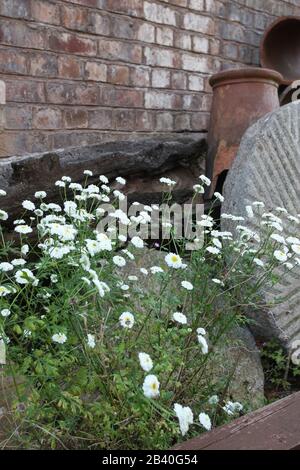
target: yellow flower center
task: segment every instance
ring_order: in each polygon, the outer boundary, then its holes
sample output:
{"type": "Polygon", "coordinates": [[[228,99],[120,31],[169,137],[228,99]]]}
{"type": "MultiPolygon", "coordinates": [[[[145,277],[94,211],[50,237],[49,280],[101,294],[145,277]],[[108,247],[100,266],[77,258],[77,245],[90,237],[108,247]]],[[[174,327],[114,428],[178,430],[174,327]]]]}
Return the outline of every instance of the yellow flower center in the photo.
{"type": "Polygon", "coordinates": [[[172,261],[174,262],[178,261],[178,256],[174,255],[172,257],[172,261]]]}

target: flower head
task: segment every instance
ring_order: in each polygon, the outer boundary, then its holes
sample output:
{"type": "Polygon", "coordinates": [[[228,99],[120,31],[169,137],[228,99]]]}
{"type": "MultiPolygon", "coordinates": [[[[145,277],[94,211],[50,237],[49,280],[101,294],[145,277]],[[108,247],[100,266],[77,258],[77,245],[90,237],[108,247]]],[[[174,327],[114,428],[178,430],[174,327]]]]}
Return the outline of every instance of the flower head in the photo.
{"type": "Polygon", "coordinates": [[[120,315],[119,320],[120,324],[123,328],[127,329],[131,329],[133,326],[135,322],[135,319],[133,314],[129,312],[124,312],[120,315]]]}
{"type": "Polygon", "coordinates": [[[180,256],[176,254],[172,253],[169,253],[169,254],[165,256],[165,260],[168,266],[173,268],[176,269],[180,269],[182,266],[182,260],[180,256]]]}
{"type": "Polygon", "coordinates": [[[61,333],[57,333],[52,336],[52,341],[59,344],[64,344],[67,340],[67,336],[65,334],[60,332],[61,333]]]}
{"type": "Polygon", "coordinates": [[[147,375],[144,381],[143,385],[143,389],[144,395],[148,398],[154,398],[158,397],[160,393],[159,391],[160,383],[155,375],[147,375]]]}
{"type": "Polygon", "coordinates": [[[194,289],[193,285],[188,281],[182,281],[181,284],[181,286],[187,290],[191,291],[192,290],[194,289]]]}
{"type": "Polygon", "coordinates": [[[199,416],[199,421],[202,426],[207,430],[210,431],[212,427],[211,421],[209,416],[205,413],[200,413],[199,416]]]}
{"type": "Polygon", "coordinates": [[[189,429],[189,426],[193,424],[193,415],[192,411],[190,407],[185,407],[181,405],[176,403],[175,405],[174,403],[174,410],[179,421],[179,425],[182,436],[186,435],[189,429]]]}
{"type": "Polygon", "coordinates": [[[179,312],[175,312],[172,317],[174,321],[175,321],[181,324],[187,324],[187,319],[186,315],[182,314],[184,313],[179,312]]]}
{"type": "Polygon", "coordinates": [[[153,362],[149,354],[141,352],[138,355],[141,368],[145,371],[148,372],[153,368],[153,362]]]}

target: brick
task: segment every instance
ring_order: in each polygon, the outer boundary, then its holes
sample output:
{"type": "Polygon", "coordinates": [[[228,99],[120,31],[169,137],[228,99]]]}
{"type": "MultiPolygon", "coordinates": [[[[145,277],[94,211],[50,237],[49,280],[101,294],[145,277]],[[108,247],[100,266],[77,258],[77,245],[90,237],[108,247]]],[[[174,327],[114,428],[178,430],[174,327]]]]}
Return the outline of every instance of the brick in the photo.
{"type": "Polygon", "coordinates": [[[196,111],[201,110],[205,110],[203,105],[204,99],[203,95],[197,94],[191,94],[189,95],[185,95],[183,98],[183,109],[188,110],[194,110],[196,111]]]}
{"type": "Polygon", "coordinates": [[[154,129],[154,115],[151,111],[136,110],[136,130],[139,131],[153,131],[154,129]]]}
{"type": "Polygon", "coordinates": [[[69,29],[74,30],[83,31],[87,31],[88,27],[88,10],[82,9],[76,7],[66,6],[62,6],[61,11],[62,22],[63,26],[69,29]]]}
{"type": "Polygon", "coordinates": [[[184,114],[179,114],[175,116],[175,122],[174,127],[176,131],[189,131],[191,128],[190,119],[190,115],[186,113],[184,114]]]}
{"type": "Polygon", "coordinates": [[[193,51],[207,54],[209,51],[209,41],[208,39],[204,37],[194,36],[193,39],[193,51]]]}
{"type": "Polygon", "coordinates": [[[30,56],[30,62],[29,60],[30,68],[30,75],[33,76],[56,77],[57,77],[58,73],[57,60],[56,56],[52,54],[42,53],[38,53],[36,52],[30,56]]]}
{"type": "Polygon", "coordinates": [[[166,70],[158,69],[157,70],[153,70],[152,75],[152,87],[155,88],[170,88],[170,71],[166,70]]]}
{"type": "Polygon", "coordinates": [[[212,72],[212,66],[208,57],[205,56],[201,57],[197,55],[187,54],[183,54],[182,59],[182,68],[185,70],[197,72],[210,73],[212,72]]]}
{"type": "Polygon", "coordinates": [[[101,2],[104,0],[72,0],[72,3],[84,6],[87,6],[97,8],[99,7],[100,8],[102,7],[101,2]]]}
{"type": "Polygon", "coordinates": [[[177,51],[163,49],[152,47],[145,47],[144,53],[147,65],[164,67],[171,68],[180,68],[181,63],[180,62],[180,57],[177,51]]]}
{"type": "Polygon", "coordinates": [[[6,85],[4,81],[2,80],[0,80],[0,105],[5,105],[6,103],[6,85]]]}
{"type": "Polygon", "coordinates": [[[215,39],[210,39],[210,54],[214,55],[218,55],[220,54],[221,44],[219,40],[215,39]]]}
{"type": "Polygon", "coordinates": [[[142,16],[143,12],[143,4],[141,0],[107,0],[106,3],[106,8],[114,12],[118,12],[127,14],[129,16],[142,16]]]}
{"type": "Polygon", "coordinates": [[[182,97],[174,93],[150,91],[145,91],[145,109],[180,109],[182,104],[181,98],[182,97]]]}
{"type": "Polygon", "coordinates": [[[96,105],[98,100],[98,90],[96,85],[87,85],[83,84],[77,85],[66,83],[53,83],[49,82],[46,84],[48,101],[49,103],[58,104],[96,105]]]}
{"type": "Polygon", "coordinates": [[[50,34],[49,43],[50,49],[61,52],[72,53],[82,55],[95,56],[97,51],[97,46],[95,41],[91,39],[84,38],[74,34],[56,32],[50,34]]]}
{"type": "Polygon", "coordinates": [[[189,90],[194,91],[204,91],[204,79],[201,77],[197,75],[193,75],[189,74],[188,79],[188,86],[189,90]]]}
{"type": "Polygon", "coordinates": [[[152,22],[166,24],[176,26],[177,23],[176,18],[175,10],[163,6],[155,3],[151,3],[145,0],[144,5],[144,15],[146,19],[152,22]]]}
{"type": "Polygon", "coordinates": [[[172,74],[171,84],[172,88],[179,90],[180,89],[186,89],[187,85],[187,77],[185,73],[180,71],[173,71],[172,74]]]}
{"type": "Polygon", "coordinates": [[[141,63],[142,59],[142,49],[140,45],[135,45],[127,43],[120,42],[103,39],[99,40],[98,53],[99,57],[106,59],[113,60],[117,60],[129,62],[134,63],[141,63]]]}
{"type": "MultiPolygon", "coordinates": [[[[240,42],[246,42],[245,37],[245,31],[243,27],[237,24],[233,23],[222,22],[221,27],[221,34],[223,39],[228,40],[240,42]]],[[[251,43],[251,39],[249,42],[251,43]]]]}
{"type": "Polygon", "coordinates": [[[44,83],[39,82],[35,81],[27,80],[22,79],[22,80],[6,80],[7,90],[7,102],[23,102],[27,103],[36,102],[45,102],[44,83]]]}
{"type": "Polygon", "coordinates": [[[115,84],[124,85],[128,85],[129,83],[129,68],[126,66],[122,66],[114,65],[109,67],[108,78],[108,82],[115,84]]]}
{"type": "Polygon", "coordinates": [[[172,46],[174,41],[173,35],[173,31],[171,28],[163,27],[157,27],[156,30],[156,42],[159,44],[167,46],[172,46]]]}
{"type": "Polygon", "coordinates": [[[18,106],[7,106],[5,110],[5,125],[6,129],[14,130],[19,129],[30,129],[32,126],[32,111],[31,106],[23,106],[22,107],[18,106]]]}
{"type": "Polygon", "coordinates": [[[108,130],[112,129],[112,111],[110,110],[105,109],[101,110],[89,111],[88,115],[89,117],[89,127],[92,129],[99,129],[108,130]]]}
{"type": "Polygon", "coordinates": [[[208,34],[213,35],[214,33],[214,22],[210,17],[198,15],[193,13],[186,13],[184,17],[184,21],[183,24],[185,29],[191,30],[203,33],[204,34],[208,34]]]}
{"type": "Polygon", "coordinates": [[[178,48],[186,50],[191,50],[192,48],[192,37],[190,34],[181,32],[176,32],[175,39],[175,47],[178,48]]]}
{"type": "Polygon", "coordinates": [[[0,49],[0,73],[9,73],[25,75],[27,72],[27,65],[26,56],[24,53],[8,49],[0,49]]]}
{"type": "Polygon", "coordinates": [[[85,63],[85,76],[87,80],[105,82],[107,81],[107,65],[102,63],[89,61],[85,63]]]}
{"type": "Polygon", "coordinates": [[[0,5],[0,15],[14,18],[29,19],[31,15],[30,12],[30,1],[32,0],[1,0],[0,5]]]}
{"type": "Polygon", "coordinates": [[[189,8],[192,9],[199,11],[204,11],[204,0],[189,0],[189,8]]]}
{"type": "Polygon", "coordinates": [[[0,25],[0,41],[1,43],[15,46],[20,47],[24,47],[36,49],[46,49],[46,36],[47,32],[45,28],[38,29],[34,27],[23,22],[16,22],[8,20],[9,21],[3,21],[0,25]]]}
{"type": "Polygon", "coordinates": [[[71,56],[60,56],[58,59],[58,76],[62,78],[78,79],[82,78],[83,70],[83,66],[81,61],[75,57],[71,56]]]}
{"type": "Polygon", "coordinates": [[[86,110],[80,109],[72,109],[74,108],[67,110],[64,112],[64,127],[70,129],[87,128],[88,126],[88,113],[86,110]]]}
{"type": "Polygon", "coordinates": [[[203,131],[207,131],[209,123],[209,114],[202,113],[198,112],[199,113],[192,113],[191,116],[191,126],[192,130],[200,132],[203,131]]]}
{"type": "Polygon", "coordinates": [[[143,91],[125,89],[121,89],[114,87],[103,87],[100,91],[100,99],[99,103],[103,106],[119,107],[123,107],[136,108],[134,107],[143,108],[144,96],[143,91]]]}
{"type": "Polygon", "coordinates": [[[61,111],[57,109],[51,108],[39,108],[33,111],[33,127],[37,129],[60,129],[62,126],[62,120],[61,111]]]}
{"type": "Polygon", "coordinates": [[[121,130],[126,131],[124,130],[132,131],[136,129],[136,115],[135,110],[115,110],[112,115],[113,117],[113,128],[117,130],[121,130]]]}
{"type": "Polygon", "coordinates": [[[140,67],[134,67],[136,68],[131,68],[130,75],[130,80],[132,85],[136,87],[149,87],[150,85],[150,74],[149,69],[144,68],[140,67]]]}
{"type": "Polygon", "coordinates": [[[188,4],[188,0],[161,0],[165,2],[165,3],[169,3],[172,4],[176,6],[186,7],[188,4]]]}
{"type": "Polygon", "coordinates": [[[243,62],[241,63],[251,64],[252,60],[252,48],[248,46],[240,46],[239,49],[239,61],[243,62]]]}
{"type": "Polygon", "coordinates": [[[99,35],[108,36],[111,34],[111,23],[110,19],[108,15],[102,15],[99,13],[92,12],[89,16],[89,22],[88,31],[95,34],[99,35]]]}
{"type": "Polygon", "coordinates": [[[154,43],[155,41],[155,28],[153,25],[146,23],[142,23],[138,28],[137,34],[137,38],[140,42],[141,41],[149,43],[154,43]]]}
{"type": "Polygon", "coordinates": [[[237,45],[230,43],[226,43],[228,44],[224,44],[223,49],[223,57],[235,60],[236,59],[238,58],[238,49],[237,45]]]}
{"type": "Polygon", "coordinates": [[[167,112],[162,112],[164,113],[157,113],[156,118],[156,130],[159,131],[172,131],[173,129],[173,116],[172,114],[167,112]]]}
{"type": "Polygon", "coordinates": [[[112,23],[112,36],[117,38],[134,39],[135,39],[136,35],[135,24],[133,20],[132,19],[128,19],[121,16],[117,17],[114,17],[112,23]]]}
{"type": "Polygon", "coordinates": [[[59,6],[52,2],[47,1],[43,0],[34,0],[31,4],[31,9],[32,17],[37,21],[56,25],[60,25],[60,13],[59,6]]]}

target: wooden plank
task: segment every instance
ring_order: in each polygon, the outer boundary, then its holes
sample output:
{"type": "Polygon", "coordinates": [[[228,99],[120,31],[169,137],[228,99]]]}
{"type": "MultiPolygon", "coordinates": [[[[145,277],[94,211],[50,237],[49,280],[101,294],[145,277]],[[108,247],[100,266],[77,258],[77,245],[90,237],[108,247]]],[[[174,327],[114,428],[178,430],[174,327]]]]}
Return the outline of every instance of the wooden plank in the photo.
{"type": "Polygon", "coordinates": [[[300,392],[298,392],[252,413],[235,420],[229,424],[218,428],[212,431],[183,443],[176,445],[172,450],[296,450],[300,450],[300,392]]]}

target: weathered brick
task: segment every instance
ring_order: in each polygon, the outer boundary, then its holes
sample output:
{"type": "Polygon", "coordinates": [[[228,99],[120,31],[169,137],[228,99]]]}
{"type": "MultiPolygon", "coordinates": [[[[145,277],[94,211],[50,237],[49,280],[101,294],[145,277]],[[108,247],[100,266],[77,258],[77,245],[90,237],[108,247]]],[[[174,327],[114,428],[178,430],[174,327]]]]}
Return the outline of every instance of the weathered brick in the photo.
{"type": "Polygon", "coordinates": [[[7,90],[7,102],[23,102],[27,103],[40,102],[45,102],[44,83],[31,80],[6,80],[7,90]]]}
{"type": "Polygon", "coordinates": [[[144,68],[140,67],[133,67],[135,68],[131,68],[130,75],[131,84],[136,87],[149,87],[150,85],[150,73],[149,69],[144,68]]]}
{"type": "Polygon", "coordinates": [[[141,41],[149,43],[154,43],[155,41],[155,28],[153,25],[146,23],[142,23],[138,28],[137,34],[137,38],[140,42],[141,41]]]}
{"type": "Polygon", "coordinates": [[[124,13],[130,16],[142,16],[143,12],[143,4],[141,0],[106,0],[106,8],[112,11],[117,12],[124,13]]]}
{"type": "Polygon", "coordinates": [[[60,14],[59,5],[55,4],[54,2],[50,2],[45,0],[35,0],[31,2],[31,10],[32,16],[35,20],[40,22],[47,23],[55,25],[60,25],[60,14]]]}
{"type": "Polygon", "coordinates": [[[142,91],[126,89],[121,89],[114,87],[104,87],[100,89],[100,98],[99,103],[103,106],[113,107],[117,107],[142,108],[143,106],[144,96],[142,91]]]}
{"type": "Polygon", "coordinates": [[[188,79],[188,86],[189,90],[194,91],[204,91],[204,81],[203,77],[197,75],[193,75],[189,74],[188,79]]]}
{"type": "Polygon", "coordinates": [[[181,63],[180,62],[180,54],[176,51],[159,48],[151,47],[145,47],[144,53],[147,65],[164,67],[173,68],[180,68],[181,63]]]}
{"type": "Polygon", "coordinates": [[[167,46],[172,46],[174,41],[173,35],[173,31],[171,28],[165,27],[157,27],[156,30],[156,42],[159,44],[167,46]]]}
{"type": "Polygon", "coordinates": [[[190,94],[188,95],[184,95],[183,100],[183,109],[188,110],[193,110],[197,111],[199,110],[203,110],[203,96],[199,94],[190,94]]]}
{"type": "Polygon", "coordinates": [[[62,119],[61,112],[59,109],[44,107],[46,108],[41,108],[33,109],[33,127],[37,129],[60,129],[62,126],[62,119]]]}
{"type": "Polygon", "coordinates": [[[115,84],[124,85],[128,85],[129,83],[129,68],[126,66],[113,65],[109,67],[108,72],[108,82],[115,84]]]}
{"type": "Polygon", "coordinates": [[[107,130],[112,129],[112,111],[107,109],[98,109],[94,111],[89,111],[88,115],[89,119],[89,127],[92,129],[100,129],[107,130]]]}
{"type": "Polygon", "coordinates": [[[178,48],[186,50],[191,50],[192,48],[192,37],[190,34],[181,32],[176,32],[175,39],[175,47],[178,48]]]}
{"type": "Polygon", "coordinates": [[[233,23],[231,23],[223,22],[221,26],[221,32],[222,38],[226,40],[230,40],[240,42],[246,42],[245,35],[245,29],[241,26],[237,24],[233,23]]]}
{"type": "Polygon", "coordinates": [[[83,31],[87,31],[88,27],[88,10],[70,6],[63,5],[61,9],[61,13],[62,23],[66,28],[74,30],[83,31]]]}
{"type": "Polygon", "coordinates": [[[56,32],[50,33],[49,42],[50,49],[61,52],[72,53],[82,55],[95,56],[97,51],[97,45],[95,40],[90,39],[73,34],[56,32]]]}
{"type": "Polygon", "coordinates": [[[136,35],[135,24],[133,20],[120,16],[118,17],[114,17],[112,23],[111,32],[112,30],[112,36],[117,38],[134,39],[135,39],[136,35]]]}
{"type": "Polygon", "coordinates": [[[145,109],[180,109],[182,104],[181,96],[175,93],[162,92],[150,91],[150,90],[145,92],[145,109]]]}
{"type": "Polygon", "coordinates": [[[173,125],[173,116],[171,113],[165,112],[161,112],[163,113],[157,113],[156,118],[156,130],[159,131],[172,131],[174,126],[173,125]]]}
{"type": "Polygon", "coordinates": [[[98,53],[99,57],[106,59],[113,60],[117,60],[129,62],[134,63],[141,63],[142,59],[142,46],[138,45],[103,39],[99,39],[98,53]]]}
{"type": "Polygon", "coordinates": [[[136,130],[139,131],[153,131],[154,129],[154,116],[153,112],[150,111],[136,110],[136,130]]]}
{"type": "Polygon", "coordinates": [[[5,105],[6,103],[6,83],[2,80],[0,80],[0,105],[5,105]]]}
{"type": "Polygon", "coordinates": [[[170,71],[167,70],[157,69],[152,71],[152,87],[155,88],[170,88],[170,71]]]}
{"type": "Polygon", "coordinates": [[[36,53],[31,54],[29,62],[30,66],[30,76],[34,76],[57,77],[58,74],[57,59],[55,55],[46,53],[47,52],[40,53],[34,52],[36,53]]]}
{"type": "Polygon", "coordinates": [[[105,82],[107,81],[107,65],[102,63],[89,61],[85,63],[85,76],[87,80],[105,82]]]}
{"type": "Polygon", "coordinates": [[[118,130],[124,130],[132,131],[136,129],[136,115],[135,110],[114,110],[112,115],[113,117],[113,127],[118,130]]]}
{"type": "Polygon", "coordinates": [[[209,40],[205,37],[194,36],[193,39],[193,51],[207,54],[209,51],[209,40]]]}
{"type": "Polygon", "coordinates": [[[223,45],[223,56],[226,58],[232,59],[234,60],[238,58],[238,48],[236,44],[228,43],[227,43],[223,45]]]}
{"type": "Polygon", "coordinates": [[[196,113],[192,113],[191,116],[191,126],[192,130],[200,132],[203,131],[207,131],[209,123],[209,114],[205,113],[201,113],[200,112],[196,113]]]}
{"type": "Polygon", "coordinates": [[[36,49],[46,49],[47,43],[47,32],[45,28],[38,29],[30,25],[25,22],[17,22],[9,20],[3,21],[0,25],[0,41],[2,44],[6,44],[15,46],[20,47],[24,47],[36,49]]]}
{"type": "Polygon", "coordinates": [[[0,15],[16,18],[29,19],[31,15],[30,12],[30,1],[32,0],[1,0],[0,5],[0,15]]]}
{"type": "Polygon", "coordinates": [[[32,110],[31,106],[26,105],[18,106],[14,106],[10,105],[5,107],[5,125],[6,129],[12,129],[10,130],[21,129],[30,129],[32,126],[32,110]]]}
{"type": "Polygon", "coordinates": [[[221,46],[221,42],[217,39],[210,39],[210,54],[215,55],[219,55],[220,53],[221,46]]]}
{"type": "MultiPolygon", "coordinates": [[[[72,3],[84,6],[87,6],[97,8],[99,7],[100,8],[102,7],[101,2],[104,0],[71,0],[72,2],[72,3]]],[[[104,7],[104,2],[103,5],[104,7]]]]}
{"type": "Polygon", "coordinates": [[[16,50],[4,49],[0,49],[0,73],[9,73],[25,75],[27,72],[27,63],[25,54],[16,50]]]}
{"type": "Polygon", "coordinates": [[[190,119],[190,115],[186,113],[182,114],[179,114],[175,116],[175,122],[174,127],[176,131],[189,131],[191,127],[190,119]]]}
{"type": "Polygon", "coordinates": [[[83,67],[82,60],[81,62],[78,58],[71,56],[60,56],[58,59],[58,76],[62,78],[78,79],[82,78],[83,71],[83,67]]]}
{"type": "Polygon", "coordinates": [[[171,82],[172,88],[179,90],[182,89],[186,89],[187,85],[187,77],[185,73],[180,71],[176,71],[172,72],[172,77],[171,82]]]}
{"type": "Polygon", "coordinates": [[[103,15],[99,13],[97,13],[93,12],[89,14],[88,27],[88,31],[95,34],[99,35],[108,36],[111,34],[111,23],[114,24],[113,18],[112,21],[111,21],[108,15],[103,15]]]}
{"type": "Polygon", "coordinates": [[[81,109],[72,108],[67,110],[64,113],[64,127],[70,129],[87,128],[88,126],[88,114],[87,110],[81,109]]]}
{"type": "Polygon", "coordinates": [[[47,92],[48,102],[55,104],[66,104],[89,105],[96,105],[98,100],[98,90],[96,85],[89,85],[81,84],[76,85],[68,83],[53,83],[49,82],[46,84],[47,92]]]}
{"type": "Polygon", "coordinates": [[[175,10],[155,3],[151,3],[147,1],[144,1],[144,15],[146,19],[153,22],[158,23],[166,24],[176,26],[177,23],[175,10]]]}
{"type": "Polygon", "coordinates": [[[199,11],[204,11],[204,0],[189,0],[189,8],[199,11]]]}
{"type": "Polygon", "coordinates": [[[186,13],[184,17],[184,21],[183,24],[185,29],[191,30],[203,33],[204,34],[208,34],[213,35],[215,31],[214,24],[214,22],[210,17],[198,15],[193,13],[186,13]]]}
{"type": "Polygon", "coordinates": [[[208,56],[201,56],[194,54],[195,55],[189,54],[183,54],[182,57],[182,66],[184,70],[192,71],[196,72],[211,73],[212,71],[212,65],[208,56]]]}

